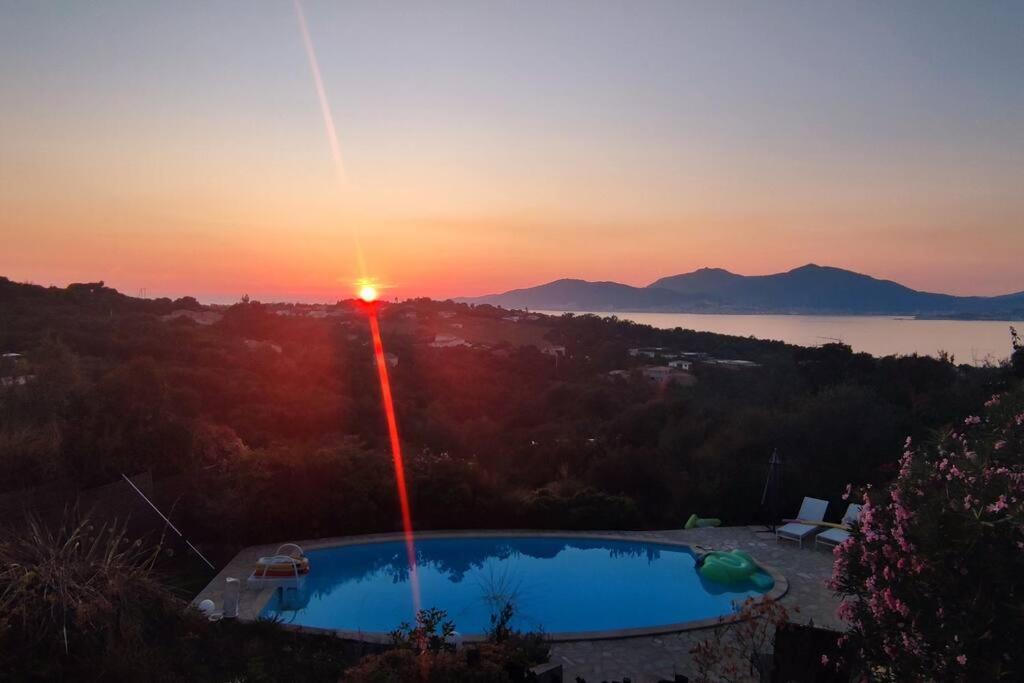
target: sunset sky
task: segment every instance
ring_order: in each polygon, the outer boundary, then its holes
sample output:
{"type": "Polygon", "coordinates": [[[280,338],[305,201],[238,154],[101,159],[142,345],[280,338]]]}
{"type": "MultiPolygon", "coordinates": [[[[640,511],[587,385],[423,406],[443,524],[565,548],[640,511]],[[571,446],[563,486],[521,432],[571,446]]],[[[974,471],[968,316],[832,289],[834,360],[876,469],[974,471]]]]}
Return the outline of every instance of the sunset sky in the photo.
{"type": "Polygon", "coordinates": [[[43,284],[101,280],[128,293],[231,301],[244,293],[267,300],[332,300],[349,295],[363,274],[387,285],[384,297],[478,295],[570,276],[646,285],[659,277],[711,265],[746,274],[777,272],[810,262],[849,268],[926,290],[989,295],[1024,290],[1024,3],[990,2],[568,2],[303,2],[332,114],[345,173],[338,178],[294,4],[278,2],[1,2],[0,16],[0,276],[43,284]],[[354,233],[359,232],[367,272],[360,273],[354,233]]]}

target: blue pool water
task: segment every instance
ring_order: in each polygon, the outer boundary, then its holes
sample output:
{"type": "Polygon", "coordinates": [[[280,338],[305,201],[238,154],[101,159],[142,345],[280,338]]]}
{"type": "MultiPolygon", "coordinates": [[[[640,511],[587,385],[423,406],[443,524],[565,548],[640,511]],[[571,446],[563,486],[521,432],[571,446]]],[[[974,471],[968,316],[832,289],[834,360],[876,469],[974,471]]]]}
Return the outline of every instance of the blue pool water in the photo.
{"type": "MultiPolygon", "coordinates": [[[[724,586],[703,580],[695,569],[695,556],[688,547],[630,541],[522,536],[420,539],[416,543],[423,608],[434,607],[445,610],[463,635],[481,634],[490,626],[490,617],[509,599],[516,608],[515,627],[525,630],[542,628],[547,634],[660,626],[730,614],[738,602],[761,593],[751,584],[724,586]]],[[[401,541],[335,547],[309,551],[311,570],[299,591],[276,591],[261,616],[278,618],[288,623],[332,629],[380,633],[392,631],[403,621],[411,621],[413,610],[405,546],[401,541]]]]}

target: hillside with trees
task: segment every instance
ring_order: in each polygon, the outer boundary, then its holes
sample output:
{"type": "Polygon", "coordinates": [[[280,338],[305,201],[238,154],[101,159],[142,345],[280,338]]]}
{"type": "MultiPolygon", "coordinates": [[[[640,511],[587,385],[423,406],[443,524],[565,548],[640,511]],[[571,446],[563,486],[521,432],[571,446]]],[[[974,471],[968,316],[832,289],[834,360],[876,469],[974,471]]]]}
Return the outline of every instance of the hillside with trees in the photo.
{"type": "MultiPolygon", "coordinates": [[[[692,511],[742,524],[759,520],[759,495],[768,458],[777,449],[785,464],[787,506],[807,493],[837,499],[846,483],[882,481],[891,475],[905,436],[921,437],[978,406],[1010,377],[1008,368],[967,366],[925,356],[876,358],[833,344],[811,348],[683,330],[663,330],[596,316],[515,316],[491,306],[417,300],[384,306],[381,312],[399,419],[409,462],[415,521],[419,527],[660,528],[678,526],[692,511]],[[752,361],[758,366],[738,370],[695,363],[692,383],[654,384],[639,374],[629,348],[654,346],[752,361]],[[438,334],[472,329],[489,341],[437,347],[438,334]]],[[[234,545],[328,534],[394,530],[398,519],[391,466],[365,317],[350,301],[320,307],[246,302],[219,308],[202,307],[194,299],[142,301],[96,284],[47,289],[4,281],[0,287],[0,350],[21,355],[32,381],[6,388],[0,396],[0,487],[9,492],[62,481],[83,489],[143,471],[178,482],[177,514],[197,538],[234,545]]]]}

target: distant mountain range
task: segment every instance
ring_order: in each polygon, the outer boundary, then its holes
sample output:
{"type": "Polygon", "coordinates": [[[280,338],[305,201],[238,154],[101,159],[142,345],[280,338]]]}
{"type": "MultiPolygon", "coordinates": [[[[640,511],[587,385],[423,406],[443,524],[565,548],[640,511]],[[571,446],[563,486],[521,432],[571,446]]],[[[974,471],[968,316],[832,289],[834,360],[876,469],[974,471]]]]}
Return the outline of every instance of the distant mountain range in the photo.
{"type": "Polygon", "coordinates": [[[917,291],[897,283],[842,269],[809,264],[783,273],[758,276],[742,276],[719,268],[703,268],[693,272],[662,278],[643,288],[612,282],[592,282],[575,279],[562,279],[534,287],[513,290],[500,294],[458,299],[466,303],[487,304],[518,309],[524,308],[565,311],[826,314],[861,315],[912,315],[922,317],[1024,319],[1024,292],[992,297],[971,296],[967,297],[917,291]]]}

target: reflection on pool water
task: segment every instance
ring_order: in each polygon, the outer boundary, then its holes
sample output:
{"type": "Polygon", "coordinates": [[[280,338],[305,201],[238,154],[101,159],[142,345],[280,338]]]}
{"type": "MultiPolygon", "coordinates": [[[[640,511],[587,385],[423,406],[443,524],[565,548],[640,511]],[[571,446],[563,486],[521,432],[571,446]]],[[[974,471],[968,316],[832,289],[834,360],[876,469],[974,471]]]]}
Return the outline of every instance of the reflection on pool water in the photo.
{"type": "MultiPolygon", "coordinates": [[[[420,539],[416,542],[423,607],[444,609],[463,635],[485,633],[492,617],[508,599],[516,606],[515,627],[523,630],[543,629],[547,634],[652,627],[721,616],[733,611],[735,603],[762,593],[751,583],[725,586],[704,580],[695,569],[695,554],[685,546],[579,537],[473,537],[420,539]]],[[[276,591],[261,614],[298,625],[383,634],[412,619],[412,599],[409,587],[409,569],[402,541],[341,546],[310,551],[311,571],[298,591],[276,591]]]]}

